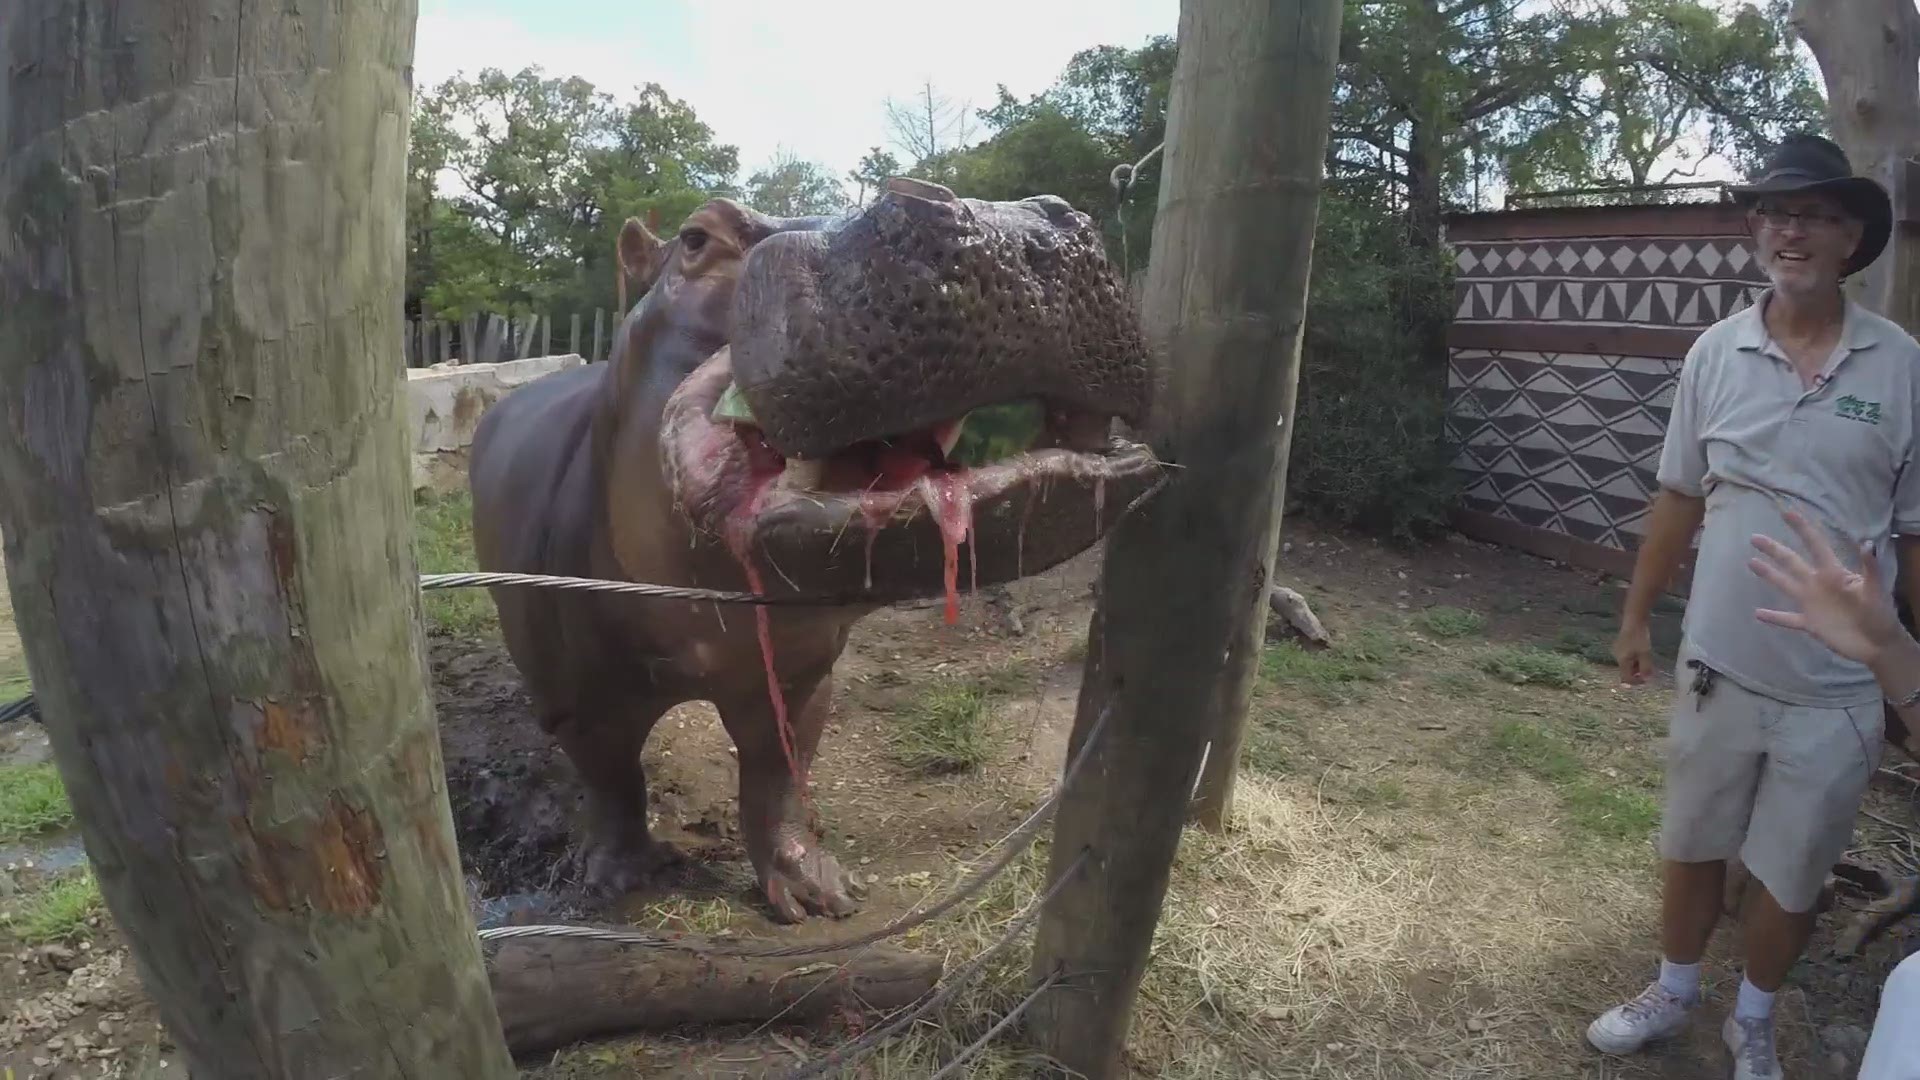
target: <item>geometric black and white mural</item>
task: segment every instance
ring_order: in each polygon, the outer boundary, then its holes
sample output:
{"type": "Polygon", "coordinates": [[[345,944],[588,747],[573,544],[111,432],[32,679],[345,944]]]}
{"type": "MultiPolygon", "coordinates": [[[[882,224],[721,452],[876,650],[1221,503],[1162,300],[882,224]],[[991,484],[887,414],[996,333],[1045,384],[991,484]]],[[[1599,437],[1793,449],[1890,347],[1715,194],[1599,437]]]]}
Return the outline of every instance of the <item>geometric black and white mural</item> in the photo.
{"type": "Polygon", "coordinates": [[[1449,372],[1449,429],[1460,449],[1456,465],[1466,476],[1465,506],[1533,527],[1561,532],[1580,540],[1618,548],[1633,547],[1652,488],[1680,361],[1646,357],[1455,350],[1449,372]]]}
{"type": "Polygon", "coordinates": [[[1465,482],[1464,508],[1535,530],[1618,551],[1638,546],[1682,357],[1701,329],[1751,305],[1763,283],[1737,216],[1722,206],[1635,207],[1613,217],[1603,209],[1475,215],[1467,234],[1451,243],[1457,274],[1449,372],[1449,429],[1459,448],[1455,463],[1465,482]],[[1624,222],[1632,235],[1609,234],[1606,227],[1624,222]],[[1577,341],[1586,351],[1561,351],[1577,341]],[[1670,220],[1671,234],[1655,235],[1670,220]]]}

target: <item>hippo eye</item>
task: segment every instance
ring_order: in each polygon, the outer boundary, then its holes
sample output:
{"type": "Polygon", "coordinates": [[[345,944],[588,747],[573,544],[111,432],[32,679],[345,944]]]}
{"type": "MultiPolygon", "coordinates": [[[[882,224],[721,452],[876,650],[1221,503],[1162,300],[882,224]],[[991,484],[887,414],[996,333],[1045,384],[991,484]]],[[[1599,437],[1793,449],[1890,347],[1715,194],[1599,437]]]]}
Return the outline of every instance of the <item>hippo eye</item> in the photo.
{"type": "Polygon", "coordinates": [[[703,230],[695,229],[688,229],[682,233],[680,238],[684,249],[690,254],[696,254],[703,249],[708,239],[707,235],[703,230]]]}

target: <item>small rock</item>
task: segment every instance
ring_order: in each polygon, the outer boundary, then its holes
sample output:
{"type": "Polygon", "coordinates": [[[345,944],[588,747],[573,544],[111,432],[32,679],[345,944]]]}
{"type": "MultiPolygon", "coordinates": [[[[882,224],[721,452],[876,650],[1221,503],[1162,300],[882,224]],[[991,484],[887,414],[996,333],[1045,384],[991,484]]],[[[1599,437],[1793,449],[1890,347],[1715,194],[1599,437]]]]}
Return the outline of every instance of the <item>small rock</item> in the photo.
{"type": "Polygon", "coordinates": [[[109,1020],[102,1019],[96,1026],[99,1033],[103,1036],[111,1037],[114,1032],[114,1024],[109,1020]]]}
{"type": "Polygon", "coordinates": [[[1485,1020],[1479,1017],[1471,1017],[1466,1020],[1465,1025],[1466,1030],[1470,1033],[1475,1034],[1483,1033],[1487,1027],[1485,1020]]]}
{"type": "Polygon", "coordinates": [[[1429,1052],[1418,1054],[1415,1061],[1421,1068],[1431,1070],[1440,1068],[1443,1062],[1439,1055],[1429,1052]]]}
{"type": "Polygon", "coordinates": [[[880,880],[879,875],[870,873],[865,876],[866,883],[871,884],[877,884],[880,880]]]}
{"type": "Polygon", "coordinates": [[[868,856],[862,856],[858,862],[863,866],[872,864],[872,858],[868,856]]]}
{"type": "Polygon", "coordinates": [[[1259,1015],[1261,1019],[1275,1022],[1288,1020],[1291,1015],[1291,1011],[1287,1006],[1272,1005],[1266,1007],[1260,1011],[1259,1015]]]}
{"type": "Polygon", "coordinates": [[[37,1056],[31,1059],[34,1066],[44,1068],[50,1066],[52,1063],[51,1059],[41,1056],[37,1056]]]}
{"type": "Polygon", "coordinates": [[[72,971],[77,963],[77,955],[72,949],[56,944],[39,947],[37,960],[49,967],[64,971],[72,971]]]}
{"type": "Polygon", "coordinates": [[[1821,1044],[1830,1052],[1840,1054],[1852,1061],[1862,1057],[1871,1035],[1865,1030],[1855,1025],[1833,1024],[1821,1028],[1819,1034],[1821,1044]]]}

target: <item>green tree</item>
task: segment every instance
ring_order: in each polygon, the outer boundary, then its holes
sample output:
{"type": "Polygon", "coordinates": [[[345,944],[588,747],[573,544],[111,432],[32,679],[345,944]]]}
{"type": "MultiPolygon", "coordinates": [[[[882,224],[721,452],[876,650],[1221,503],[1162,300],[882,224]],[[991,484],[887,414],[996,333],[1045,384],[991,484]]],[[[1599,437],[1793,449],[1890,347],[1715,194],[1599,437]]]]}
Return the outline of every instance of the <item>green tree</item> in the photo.
{"type": "Polygon", "coordinates": [[[870,192],[877,194],[889,178],[901,175],[901,169],[898,159],[891,153],[875,145],[860,161],[857,168],[850,172],[846,178],[856,186],[855,204],[866,204],[870,192]]]}
{"type": "Polygon", "coordinates": [[[1698,0],[1622,0],[1606,29],[1622,62],[1593,71],[1575,96],[1558,103],[1557,114],[1504,147],[1505,182],[1520,191],[1603,185],[1653,185],[1691,178],[1708,156],[1719,155],[1744,168],[1754,166],[1782,133],[1822,127],[1823,102],[1812,71],[1796,53],[1787,20],[1787,0],[1771,0],[1764,9],[1748,5],[1729,13],[1698,0]],[[1670,161],[1673,154],[1689,144],[1697,153],[1690,167],[1670,161]]]}
{"type": "Polygon", "coordinates": [[[847,204],[845,193],[838,180],[827,168],[817,163],[798,158],[783,151],[766,167],[752,175],[747,182],[746,201],[756,209],[775,217],[799,217],[834,213],[845,208],[847,204]]]}
{"type": "Polygon", "coordinates": [[[471,80],[458,76],[416,96],[414,141],[409,159],[409,307],[446,319],[482,312],[563,314],[614,305],[614,240],[624,218],[656,212],[662,220],[678,220],[711,194],[736,194],[737,149],[717,142],[709,126],[655,83],[640,88],[636,99],[622,103],[579,78],[549,78],[531,66],[512,76],[490,67],[471,80]]]}

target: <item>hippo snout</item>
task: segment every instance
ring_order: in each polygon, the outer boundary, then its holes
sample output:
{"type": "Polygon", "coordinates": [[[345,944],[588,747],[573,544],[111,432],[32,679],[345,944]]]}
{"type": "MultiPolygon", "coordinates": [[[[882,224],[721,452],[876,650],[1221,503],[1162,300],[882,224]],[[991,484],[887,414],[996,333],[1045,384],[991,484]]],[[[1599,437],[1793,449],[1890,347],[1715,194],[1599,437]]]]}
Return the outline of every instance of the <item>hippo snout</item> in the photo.
{"type": "Polygon", "coordinates": [[[1141,423],[1148,413],[1157,372],[1123,282],[1112,271],[1093,221],[1060,198],[1044,195],[1007,203],[958,198],[942,185],[903,177],[893,181],[876,201],[817,230],[780,232],[759,243],[747,258],[734,296],[729,335],[734,379],[770,447],[789,457],[820,459],[859,443],[949,423],[978,407],[1034,398],[1053,408],[1141,423]]]}

